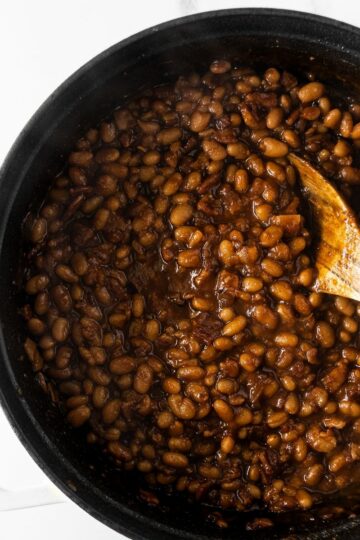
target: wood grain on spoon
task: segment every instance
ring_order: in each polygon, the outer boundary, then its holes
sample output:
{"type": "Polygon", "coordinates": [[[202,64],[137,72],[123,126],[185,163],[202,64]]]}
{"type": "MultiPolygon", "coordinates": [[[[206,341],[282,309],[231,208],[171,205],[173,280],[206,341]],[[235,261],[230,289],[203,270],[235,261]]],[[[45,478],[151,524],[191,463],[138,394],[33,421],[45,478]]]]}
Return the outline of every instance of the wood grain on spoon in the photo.
{"type": "Polygon", "coordinates": [[[305,160],[294,154],[290,154],[289,159],[293,166],[298,170],[305,193],[312,206],[314,216],[316,220],[319,232],[319,242],[317,248],[315,265],[318,272],[318,276],[313,288],[317,291],[345,297],[360,301],[360,231],[355,214],[337,190],[332,186],[330,182],[305,160]]]}

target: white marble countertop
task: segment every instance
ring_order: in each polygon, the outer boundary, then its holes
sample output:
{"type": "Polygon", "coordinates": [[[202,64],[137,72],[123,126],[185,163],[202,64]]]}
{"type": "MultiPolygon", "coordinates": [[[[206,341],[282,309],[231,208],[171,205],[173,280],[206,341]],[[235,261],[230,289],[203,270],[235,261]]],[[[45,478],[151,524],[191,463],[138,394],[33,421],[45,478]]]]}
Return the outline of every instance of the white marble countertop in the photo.
{"type": "MultiPolygon", "coordinates": [[[[202,11],[233,7],[271,7],[300,10],[335,18],[360,27],[360,4],[354,0],[296,0],[231,1],[223,0],[134,0],[127,2],[118,0],[63,0],[59,3],[46,0],[9,0],[2,3],[0,18],[1,83],[0,88],[0,164],[20,130],[38,107],[61,82],[85,62],[109,46],[130,35],[147,27],[179,16],[202,11]]],[[[0,536],[5,540],[48,540],[78,539],[97,540],[119,539],[123,537],[97,522],[74,504],[69,501],[63,504],[0,513],[0,536]]],[[[20,444],[0,409],[0,488],[19,489],[49,483],[47,479],[20,444]]]]}

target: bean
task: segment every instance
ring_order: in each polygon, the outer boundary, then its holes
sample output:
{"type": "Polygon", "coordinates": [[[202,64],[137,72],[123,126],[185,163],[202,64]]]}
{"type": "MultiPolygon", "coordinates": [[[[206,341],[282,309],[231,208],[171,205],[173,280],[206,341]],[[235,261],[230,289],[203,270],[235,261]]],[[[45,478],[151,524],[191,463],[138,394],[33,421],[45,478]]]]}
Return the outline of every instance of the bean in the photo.
{"type": "Polygon", "coordinates": [[[235,174],[234,179],[234,184],[235,190],[241,193],[245,193],[248,189],[249,187],[249,180],[247,171],[244,169],[238,169],[235,174]]]}
{"type": "Polygon", "coordinates": [[[336,473],[342,468],[346,465],[346,458],[345,454],[340,453],[334,455],[329,459],[328,466],[330,472],[335,473],[336,473]]]}
{"type": "Polygon", "coordinates": [[[79,395],[81,392],[81,387],[79,382],[75,381],[67,381],[59,384],[59,388],[61,392],[65,395],[76,396],[74,395],[79,395]]]}
{"type": "Polygon", "coordinates": [[[291,392],[296,389],[296,383],[294,379],[294,378],[289,375],[284,375],[281,379],[281,381],[285,389],[291,392]]]}
{"type": "Polygon", "coordinates": [[[325,115],[330,111],[331,107],[331,103],[328,97],[323,97],[319,99],[318,104],[322,114],[325,115]]]}
{"type": "Polygon", "coordinates": [[[51,329],[52,337],[58,342],[63,342],[67,340],[70,331],[69,324],[68,320],[62,317],[58,317],[60,318],[55,319],[51,329]]]}
{"type": "Polygon", "coordinates": [[[283,301],[288,302],[292,299],[293,293],[292,287],[289,283],[285,281],[280,280],[271,284],[270,289],[271,294],[276,298],[283,301]]]}
{"type": "Polygon", "coordinates": [[[335,334],[333,329],[330,324],[324,321],[320,321],[316,326],[315,332],[316,338],[320,345],[325,348],[330,348],[334,345],[335,341],[335,334]]]}
{"type": "Polygon", "coordinates": [[[163,390],[168,393],[171,394],[176,394],[180,393],[181,389],[181,385],[179,381],[176,378],[172,377],[167,377],[169,378],[165,378],[162,384],[163,390]]]}
{"type": "Polygon", "coordinates": [[[276,344],[277,345],[281,347],[295,347],[298,345],[299,339],[297,335],[293,333],[289,332],[280,332],[275,336],[275,340],[274,340],[276,344]]]}
{"type": "MultiPolygon", "coordinates": [[[[60,189],[52,188],[49,192],[48,197],[49,195],[50,200],[60,204],[65,204],[68,200],[69,198],[69,194],[68,190],[64,189],[60,189]]],[[[51,223],[53,224],[49,224],[48,227],[50,232],[54,232],[53,228],[54,226],[54,222],[51,223]]],[[[62,224],[59,220],[58,223],[58,228],[55,232],[60,228],[61,228],[62,224]]]]}
{"type": "Polygon", "coordinates": [[[232,452],[235,446],[235,440],[229,435],[225,435],[221,441],[221,451],[226,454],[228,454],[232,452]]]}
{"type": "MultiPolygon", "coordinates": [[[[292,148],[299,148],[301,144],[301,141],[298,135],[295,131],[288,129],[287,129],[282,132],[282,138],[285,143],[292,148]]],[[[293,181],[293,176],[289,174],[293,169],[289,168],[287,170],[288,175],[287,173],[288,180],[291,185],[294,185],[295,178],[293,181]]]]}
{"type": "Polygon", "coordinates": [[[236,315],[236,314],[233,308],[223,308],[219,313],[219,318],[220,316],[221,320],[225,322],[225,323],[228,322],[233,319],[236,315]]]}
{"type": "Polygon", "coordinates": [[[186,395],[190,397],[190,399],[191,399],[197,403],[203,403],[207,402],[209,395],[207,389],[201,384],[195,382],[191,382],[187,384],[186,389],[186,395]]]}
{"type": "Polygon", "coordinates": [[[214,348],[220,351],[225,351],[229,350],[233,348],[235,344],[229,337],[219,337],[214,340],[213,344],[214,348]]]}
{"type": "Polygon", "coordinates": [[[302,103],[306,103],[314,101],[322,97],[325,91],[324,84],[317,82],[310,82],[299,89],[298,94],[299,99],[302,103]]]}
{"type": "Polygon", "coordinates": [[[68,413],[67,418],[68,422],[74,427],[79,427],[83,425],[89,419],[91,414],[91,410],[88,406],[84,405],[82,405],[78,407],[73,409],[68,413]]]}
{"type": "Polygon", "coordinates": [[[110,372],[115,375],[123,375],[131,372],[135,370],[136,366],[136,360],[128,355],[124,355],[117,357],[113,358],[110,362],[109,367],[110,372]]]}
{"type": "Polygon", "coordinates": [[[323,466],[320,464],[316,464],[314,465],[309,467],[306,472],[304,476],[304,480],[307,486],[313,487],[316,486],[319,482],[322,476],[323,476],[324,470],[323,466]]]}
{"type": "Polygon", "coordinates": [[[68,283],[77,283],[78,281],[78,277],[72,270],[69,266],[62,264],[60,264],[56,266],[55,271],[58,277],[62,280],[68,283]]]}
{"type": "Polygon", "coordinates": [[[263,325],[267,328],[271,329],[275,329],[278,324],[278,318],[275,312],[274,313],[271,309],[264,305],[257,305],[253,310],[253,316],[256,320],[258,322],[263,325]]]}
{"type": "Polygon", "coordinates": [[[199,245],[203,241],[204,237],[203,233],[199,230],[196,230],[190,237],[188,243],[189,248],[193,248],[199,245]]]}
{"type": "Polygon", "coordinates": [[[192,306],[195,310],[204,311],[212,311],[214,307],[213,301],[209,298],[195,297],[192,300],[192,306]]]}
{"type": "Polygon", "coordinates": [[[141,317],[143,314],[145,306],[145,301],[143,296],[139,294],[135,294],[132,299],[132,312],[135,318],[136,317],[141,317]]]}
{"type": "Polygon", "coordinates": [[[66,407],[69,409],[73,409],[81,406],[82,405],[87,405],[88,401],[88,397],[85,395],[79,395],[77,396],[73,396],[67,399],[66,402],[66,407]]]}
{"type": "Polygon", "coordinates": [[[95,408],[102,409],[105,405],[109,397],[109,391],[107,387],[99,385],[95,387],[92,396],[92,401],[95,408]]]}
{"type": "Polygon", "coordinates": [[[341,413],[347,416],[353,417],[357,417],[360,416],[360,405],[354,401],[340,401],[339,405],[339,409],[341,413]]]}
{"type": "Polygon", "coordinates": [[[230,337],[242,331],[246,326],[247,324],[247,320],[245,316],[239,315],[233,319],[225,325],[221,333],[225,336],[230,336],[230,337]]]}
{"type": "Polygon", "coordinates": [[[205,130],[207,127],[210,121],[211,117],[210,113],[205,113],[198,111],[194,111],[191,116],[190,121],[190,129],[193,131],[198,133],[205,130]]]}
{"type": "Polygon", "coordinates": [[[147,394],[150,389],[153,382],[153,371],[151,367],[144,363],[138,367],[134,377],[134,388],[138,393],[143,394],[147,394]]]}
{"type": "Polygon", "coordinates": [[[284,272],[282,267],[281,264],[269,258],[264,258],[261,262],[261,268],[271,276],[277,278],[282,276],[284,272]]]}
{"type": "Polygon", "coordinates": [[[288,416],[287,412],[283,411],[273,411],[268,414],[267,419],[267,423],[269,427],[273,429],[274,428],[280,427],[282,425],[288,420],[288,416]]]}
{"type": "MultiPolygon", "coordinates": [[[[95,160],[99,163],[104,163],[116,161],[119,159],[120,155],[119,149],[111,147],[106,147],[108,148],[103,148],[97,151],[97,152],[95,156],[95,160]]],[[[111,141],[108,142],[112,142],[113,138],[111,141]]]]}
{"type": "Polygon", "coordinates": [[[26,284],[26,290],[27,294],[34,295],[45,289],[48,285],[50,281],[48,276],[44,274],[37,274],[28,280],[26,284]]]}
{"type": "Polygon", "coordinates": [[[250,152],[248,146],[243,143],[240,142],[236,143],[231,143],[227,145],[227,154],[230,156],[240,160],[244,160],[245,159],[249,156],[250,152]]]}
{"type": "Polygon", "coordinates": [[[254,293],[259,292],[263,287],[263,282],[260,278],[248,277],[243,279],[242,284],[242,288],[245,292],[254,293]]]}
{"type": "MultiPolygon", "coordinates": [[[[298,398],[296,394],[292,393],[290,393],[287,398],[284,404],[284,408],[287,413],[293,415],[298,413],[300,408],[300,403],[298,398]]],[[[288,386],[294,387],[294,385],[290,385],[288,386]]]]}
{"type": "Polygon", "coordinates": [[[177,193],[183,181],[183,180],[182,176],[178,173],[174,173],[163,185],[162,187],[162,191],[165,196],[169,197],[177,193]]]}
{"type": "Polygon", "coordinates": [[[42,369],[44,364],[43,359],[39,352],[35,342],[32,340],[28,338],[26,338],[24,345],[24,349],[32,365],[33,371],[37,372],[41,370],[42,369]]]}
{"type": "Polygon", "coordinates": [[[259,358],[254,355],[250,353],[241,353],[239,357],[239,363],[242,368],[246,371],[250,373],[255,371],[258,367],[260,363],[259,358]]]}
{"type": "Polygon", "coordinates": [[[223,160],[227,157],[227,152],[225,148],[220,144],[213,140],[205,140],[203,143],[203,149],[205,153],[209,156],[209,158],[215,161],[223,160]]]}
{"type": "Polygon", "coordinates": [[[296,493],[296,497],[298,501],[300,507],[304,509],[307,509],[311,507],[313,503],[313,499],[310,493],[304,489],[298,489],[296,493]]]}
{"type": "MultiPolygon", "coordinates": [[[[103,122],[100,127],[100,134],[102,139],[105,143],[109,143],[113,141],[115,138],[116,134],[116,130],[114,124],[112,123],[103,122]]],[[[96,137],[94,132],[95,143],[97,140],[97,132],[96,135],[96,137]]]]}
{"type": "Polygon", "coordinates": [[[202,179],[201,173],[198,171],[192,171],[187,177],[183,186],[184,191],[192,191],[196,189],[200,186],[202,179]]]}
{"type": "Polygon", "coordinates": [[[264,74],[264,78],[270,86],[271,85],[276,85],[280,80],[280,74],[278,70],[274,68],[268,68],[265,72],[264,74]]]}
{"type": "Polygon", "coordinates": [[[112,327],[116,328],[121,329],[123,328],[127,319],[127,315],[124,313],[112,313],[108,318],[109,323],[112,327]]]}
{"type": "Polygon", "coordinates": [[[203,378],[205,373],[203,369],[199,366],[183,366],[185,367],[180,367],[177,371],[177,376],[180,380],[191,381],[195,381],[203,378]]]}
{"type": "Polygon", "coordinates": [[[72,299],[69,291],[67,287],[63,285],[57,285],[51,289],[51,295],[57,307],[60,311],[65,313],[71,311],[72,307],[72,299]]]}
{"type": "Polygon", "coordinates": [[[257,206],[256,206],[254,210],[254,212],[256,216],[259,220],[263,222],[267,222],[269,219],[272,213],[273,209],[271,205],[269,204],[261,204],[257,206]]]}
{"type": "Polygon", "coordinates": [[[198,468],[200,475],[204,477],[209,479],[216,480],[220,478],[221,476],[221,472],[219,468],[214,466],[202,465],[201,464],[198,468]]]}
{"type": "Polygon", "coordinates": [[[104,229],[108,221],[110,216],[110,212],[109,210],[104,208],[100,208],[95,214],[93,224],[94,222],[94,228],[99,231],[104,229]]]}
{"type": "Polygon", "coordinates": [[[53,378],[59,380],[64,380],[69,379],[72,375],[72,371],[70,367],[62,369],[52,368],[47,369],[47,375],[48,375],[53,378]]]}
{"type": "Polygon", "coordinates": [[[50,305],[50,301],[48,293],[46,291],[42,292],[39,292],[36,297],[34,302],[34,306],[35,312],[39,315],[44,315],[49,309],[50,305]]]}
{"type": "Polygon", "coordinates": [[[347,142],[343,140],[339,140],[335,145],[333,149],[333,154],[338,157],[342,158],[347,156],[351,151],[351,148],[347,142]]]}
{"type": "Polygon", "coordinates": [[[161,130],[157,135],[157,140],[159,144],[164,145],[164,146],[169,145],[177,141],[181,138],[182,134],[181,129],[176,127],[171,127],[173,128],[169,128],[161,130]]]}
{"type": "Polygon", "coordinates": [[[267,128],[272,130],[275,129],[280,126],[283,120],[283,111],[280,107],[276,107],[272,109],[271,109],[267,115],[266,120],[266,124],[267,128]]]}
{"type": "Polygon", "coordinates": [[[142,157],[143,163],[148,166],[152,166],[156,165],[160,162],[161,158],[161,156],[159,152],[155,150],[149,150],[149,151],[145,153],[142,157]]]}
{"type": "Polygon", "coordinates": [[[350,184],[359,184],[360,182],[360,173],[359,169],[354,167],[348,166],[343,166],[340,172],[341,178],[345,183],[350,184]]]}
{"type": "Polygon", "coordinates": [[[342,116],[339,129],[340,133],[343,137],[350,137],[353,130],[353,120],[351,115],[349,112],[345,112],[342,116]]]}
{"type": "Polygon", "coordinates": [[[234,254],[234,247],[231,241],[227,240],[222,240],[220,244],[219,243],[218,254],[219,258],[226,264],[227,261],[230,261],[230,259],[234,254]]]}
{"type": "Polygon", "coordinates": [[[326,115],[324,118],[324,125],[329,128],[333,129],[337,128],[340,123],[342,115],[340,109],[336,108],[335,109],[331,109],[326,115]]]}
{"type": "Polygon", "coordinates": [[[231,65],[229,61],[222,59],[218,59],[220,60],[215,60],[211,63],[210,67],[210,71],[215,74],[223,74],[227,72],[231,69],[231,65]]]}
{"type": "Polygon", "coordinates": [[[234,393],[236,391],[237,387],[237,383],[233,380],[224,378],[219,380],[216,387],[219,392],[225,394],[229,395],[234,393]]]}
{"type": "Polygon", "coordinates": [[[173,208],[170,214],[170,222],[176,227],[183,225],[192,218],[193,212],[193,208],[188,204],[179,204],[173,208]]]}
{"type": "Polygon", "coordinates": [[[307,269],[301,271],[298,276],[298,282],[303,286],[308,288],[312,285],[315,278],[315,270],[312,268],[305,268],[307,269]]]}
{"type": "Polygon", "coordinates": [[[346,298],[342,297],[336,297],[335,300],[335,305],[337,310],[344,315],[349,316],[347,317],[352,317],[355,311],[355,307],[352,301],[346,298]]]}
{"type": "Polygon", "coordinates": [[[196,227],[188,226],[184,225],[184,226],[177,227],[174,231],[174,236],[177,241],[181,243],[188,244],[189,241],[192,236],[196,231],[196,227]]]}
{"type": "Polygon", "coordinates": [[[223,400],[221,399],[216,399],[213,404],[213,407],[215,411],[220,418],[222,420],[225,422],[229,422],[233,419],[234,415],[233,409],[223,400]]]}
{"type": "Polygon", "coordinates": [[[45,218],[39,218],[34,221],[34,222],[32,226],[30,237],[32,242],[35,243],[41,243],[45,239],[47,232],[47,222],[45,218]]]}
{"type": "Polygon", "coordinates": [[[354,139],[359,139],[360,137],[360,123],[358,123],[353,126],[353,129],[351,133],[351,138],[354,139]]]}
{"type": "Polygon", "coordinates": [[[71,260],[71,264],[74,271],[78,276],[83,276],[87,273],[89,266],[88,268],[88,263],[86,258],[84,254],[80,252],[77,252],[72,256],[71,260]]]}
{"type": "Polygon", "coordinates": [[[121,410],[122,405],[120,399],[111,399],[103,406],[102,411],[102,418],[105,424],[111,424],[115,422],[119,415],[121,410]]]}
{"type": "Polygon", "coordinates": [[[178,264],[183,267],[186,268],[196,268],[201,265],[199,264],[201,263],[200,252],[198,249],[189,249],[183,251],[179,253],[178,258],[178,264]]]}
{"type": "Polygon", "coordinates": [[[301,294],[295,294],[294,297],[293,301],[294,307],[298,313],[302,314],[303,315],[308,315],[310,314],[312,310],[311,305],[308,299],[305,295],[301,294]]]}
{"type": "Polygon", "coordinates": [[[158,415],[157,420],[157,424],[159,428],[163,429],[167,429],[172,425],[174,421],[174,417],[172,413],[168,411],[163,411],[158,415]]]}
{"type": "MultiPolygon", "coordinates": [[[[89,378],[87,381],[89,385],[89,387],[93,388],[93,383],[95,383],[99,385],[106,386],[110,383],[111,379],[109,375],[105,370],[98,366],[90,366],[87,371],[89,378]]],[[[92,394],[92,389],[88,392],[92,394]]]]}
{"type": "Polygon", "coordinates": [[[268,227],[261,233],[260,238],[260,242],[263,246],[268,248],[271,247],[275,246],[280,240],[282,238],[283,232],[282,228],[276,225],[271,225],[268,227]]]}
{"type": "Polygon", "coordinates": [[[113,176],[118,179],[124,179],[127,177],[128,173],[128,169],[126,166],[116,162],[109,162],[102,164],[101,168],[103,173],[113,176]]]}
{"type": "Polygon", "coordinates": [[[275,158],[285,157],[288,153],[288,147],[285,143],[278,140],[270,137],[266,137],[260,141],[260,149],[266,157],[275,158]]]}
{"type": "Polygon", "coordinates": [[[73,352],[73,351],[70,347],[62,346],[57,350],[56,355],[56,367],[59,369],[63,369],[69,366],[73,352]]]}
{"type": "Polygon", "coordinates": [[[192,401],[188,398],[182,396],[178,394],[173,394],[168,397],[168,403],[170,408],[174,415],[181,419],[186,420],[191,420],[196,414],[196,408],[192,401]]]}
{"type": "Polygon", "coordinates": [[[307,431],[306,438],[309,445],[318,452],[327,453],[333,450],[336,446],[336,439],[333,430],[329,429],[325,431],[321,431],[318,427],[314,425],[307,431]]]}
{"type": "Polygon", "coordinates": [[[72,165],[80,166],[81,167],[85,167],[89,165],[93,158],[93,154],[91,152],[85,151],[80,151],[78,152],[72,152],[69,157],[69,163],[72,165]]]}
{"type": "Polygon", "coordinates": [[[350,333],[356,333],[358,329],[358,325],[357,321],[353,318],[349,317],[344,317],[343,321],[342,323],[345,330],[350,333]]]}
{"type": "Polygon", "coordinates": [[[108,447],[109,452],[115,456],[115,457],[121,461],[127,462],[131,461],[132,457],[132,454],[130,450],[126,446],[122,444],[118,441],[113,441],[109,442],[107,447],[108,447]]]}
{"type": "Polygon", "coordinates": [[[146,337],[151,341],[155,341],[158,337],[160,333],[160,329],[161,330],[159,321],[158,321],[154,319],[150,320],[146,323],[145,332],[146,337]]]}
{"type": "Polygon", "coordinates": [[[189,463],[188,459],[185,455],[178,452],[164,452],[162,459],[165,464],[170,467],[173,467],[177,469],[182,469],[187,467],[189,463]]]}

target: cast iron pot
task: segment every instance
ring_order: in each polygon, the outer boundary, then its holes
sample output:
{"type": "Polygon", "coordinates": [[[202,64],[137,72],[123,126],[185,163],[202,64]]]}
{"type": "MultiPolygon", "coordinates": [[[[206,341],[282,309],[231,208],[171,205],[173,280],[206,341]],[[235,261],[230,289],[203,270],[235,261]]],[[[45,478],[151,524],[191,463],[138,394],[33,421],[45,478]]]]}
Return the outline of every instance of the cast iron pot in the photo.
{"type": "MultiPolygon", "coordinates": [[[[317,509],[313,512],[271,516],[275,526],[264,531],[248,532],[245,524],[263,513],[229,515],[229,528],[221,531],[207,517],[211,509],[189,503],[179,495],[170,499],[160,495],[160,507],[149,506],[139,497],[140,479],[130,473],[126,475],[108,468],[101,455],[84,444],[84,433],[80,430],[72,431],[35,382],[28,363],[23,360],[23,324],[18,311],[22,301],[19,285],[21,281],[22,222],[26,213],[40,202],[52,177],[61,170],[62,160],[80,133],[107,115],[110,111],[144,87],[175,80],[180,73],[205,69],[211,59],[225,57],[256,64],[286,67],[300,74],[312,67],[325,83],[333,87],[335,92],[358,92],[360,80],[360,30],[337,21],[302,13],[268,9],[237,9],[205,13],[176,20],[151,28],[117,44],[90,61],[57,89],[35,114],[19,136],[4,164],[0,174],[0,347],[1,356],[0,391],[1,402],[11,424],[25,447],[51,480],[76,503],[105,524],[133,539],[166,540],[181,538],[192,540],[255,538],[284,538],[291,534],[303,539],[338,538],[343,540],[360,538],[360,519],[340,514],[336,519],[327,521],[320,518],[325,509],[317,509]]],[[[342,504],[350,510],[356,508],[357,498],[349,495],[342,504]]]]}

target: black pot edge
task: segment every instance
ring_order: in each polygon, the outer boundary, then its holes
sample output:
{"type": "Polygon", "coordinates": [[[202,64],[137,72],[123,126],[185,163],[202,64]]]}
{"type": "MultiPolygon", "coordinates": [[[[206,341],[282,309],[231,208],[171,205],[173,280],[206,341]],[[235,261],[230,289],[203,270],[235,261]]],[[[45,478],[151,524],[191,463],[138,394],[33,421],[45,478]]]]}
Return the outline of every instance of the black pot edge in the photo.
{"type": "MultiPolygon", "coordinates": [[[[116,51],[163,29],[175,28],[183,23],[226,15],[253,15],[287,17],[314,22],[331,27],[333,29],[339,28],[360,35],[360,29],[350,24],[327,17],[300,11],[271,8],[258,8],[236,8],[207,11],[173,19],[148,28],[130,36],[111,46],[98,54],[83,65],[71,75],[59,86],[52,93],[34,113],[21,131],[8,152],[0,169],[0,191],[3,179],[11,172],[11,165],[19,150],[39,119],[67,88],[83,75],[94,67],[96,63],[105,59],[116,51]]],[[[37,438],[38,432],[35,425],[26,426],[19,418],[21,414],[15,414],[12,405],[6,397],[2,386],[0,386],[0,405],[16,435],[37,464],[49,478],[61,491],[81,508],[102,523],[134,540],[170,540],[179,537],[178,530],[167,526],[159,525],[154,521],[118,503],[119,510],[125,514],[132,523],[115,522],[104,516],[102,512],[98,511],[81,496],[62,478],[53,469],[39,452],[33,442],[32,438],[37,438]],[[147,526],[150,536],[144,537],[142,531],[147,526]]],[[[8,366],[7,381],[13,388],[13,401],[22,402],[24,416],[28,415],[26,401],[22,398],[18,384],[12,374],[6,350],[0,320],[0,355],[2,359],[8,366]]],[[[16,193],[16,188],[15,193],[8,203],[1,218],[0,229],[0,253],[9,215],[16,193]]],[[[336,525],[327,528],[327,539],[330,535],[352,530],[353,526],[349,523],[336,525]]],[[[205,535],[195,535],[181,531],[181,537],[185,539],[209,540],[205,535]]],[[[296,536],[298,540],[308,540],[309,535],[296,536]]],[[[44,434],[49,446],[55,453],[52,443],[44,434]]],[[[86,486],[96,493],[97,489],[92,486],[86,486]]]]}

